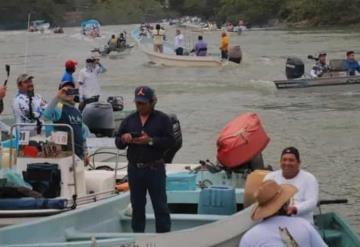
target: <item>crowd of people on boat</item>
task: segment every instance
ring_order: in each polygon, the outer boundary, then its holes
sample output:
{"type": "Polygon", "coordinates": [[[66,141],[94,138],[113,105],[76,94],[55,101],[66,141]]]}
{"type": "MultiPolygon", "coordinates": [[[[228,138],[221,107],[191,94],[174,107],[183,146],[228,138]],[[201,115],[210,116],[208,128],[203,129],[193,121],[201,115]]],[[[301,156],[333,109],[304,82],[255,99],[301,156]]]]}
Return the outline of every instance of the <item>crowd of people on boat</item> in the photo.
{"type": "MultiPolygon", "coordinates": [[[[332,71],[332,69],[329,65],[326,60],[327,54],[323,52],[321,52],[316,59],[317,60],[315,64],[312,68],[310,72],[311,77],[314,78],[319,78],[323,76],[323,75],[332,71]]],[[[360,67],[359,63],[355,58],[355,52],[353,51],[347,51],[346,54],[346,59],[342,62],[341,66],[343,67],[339,69],[339,70],[347,72],[348,77],[349,76],[355,76],[357,72],[359,75],[360,71],[360,67]]],[[[337,71],[337,69],[334,70],[337,71]]]]}
{"type": "MultiPolygon", "coordinates": [[[[155,28],[151,31],[153,42],[153,48],[154,52],[164,53],[164,41],[166,40],[165,31],[158,23],[155,28]]],[[[194,46],[190,51],[190,55],[192,53],[199,57],[208,56],[208,44],[204,40],[203,36],[199,34],[197,41],[194,46]]],[[[177,56],[181,56],[185,55],[185,38],[183,34],[180,29],[176,29],[176,33],[174,39],[174,51],[177,56]]],[[[228,59],[229,55],[228,56],[229,48],[229,38],[226,32],[224,30],[221,34],[221,39],[219,47],[221,54],[221,59],[228,59]]]]}

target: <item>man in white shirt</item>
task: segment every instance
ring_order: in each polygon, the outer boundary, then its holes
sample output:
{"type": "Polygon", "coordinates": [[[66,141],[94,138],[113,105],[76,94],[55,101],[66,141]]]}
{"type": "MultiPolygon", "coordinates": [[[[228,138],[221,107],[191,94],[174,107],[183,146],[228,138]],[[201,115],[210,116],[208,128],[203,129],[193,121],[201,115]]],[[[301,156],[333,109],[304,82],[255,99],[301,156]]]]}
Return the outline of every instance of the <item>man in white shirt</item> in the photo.
{"type": "Polygon", "coordinates": [[[175,43],[175,49],[176,55],[183,55],[183,51],[185,46],[184,43],[184,37],[180,30],[178,29],[176,30],[175,43]]]}
{"type": "Polygon", "coordinates": [[[24,73],[20,75],[17,79],[18,92],[14,98],[12,106],[16,122],[17,123],[33,123],[40,119],[48,103],[39,95],[34,93],[34,88],[33,79],[34,77],[24,73]]]}
{"type": "Polygon", "coordinates": [[[298,217],[291,217],[287,216],[288,208],[292,198],[298,190],[294,186],[287,184],[278,185],[274,180],[269,180],[263,182],[255,193],[255,197],[257,204],[253,210],[251,218],[256,221],[262,220],[244,234],[241,239],[239,247],[266,247],[283,246],[316,247],[326,247],[326,244],[313,226],[307,221],[298,217]]]}
{"type": "Polygon", "coordinates": [[[273,180],[280,184],[290,184],[296,187],[298,191],[295,195],[288,209],[288,215],[293,215],[304,218],[309,222],[313,224],[313,211],[316,207],[318,202],[319,186],[316,178],[310,173],[301,169],[300,168],[301,161],[299,151],[294,147],[289,147],[284,149],[281,155],[280,166],[282,170],[275,171],[270,173],[265,176],[264,180],[273,180]]]}
{"type": "Polygon", "coordinates": [[[157,24],[155,30],[152,31],[153,43],[153,47],[155,52],[163,53],[163,44],[165,37],[165,31],[162,29],[161,28],[160,24],[157,24]]]}
{"type": "Polygon", "coordinates": [[[78,84],[79,82],[79,95],[80,101],[79,110],[81,111],[85,108],[86,104],[93,102],[98,102],[101,92],[100,86],[98,80],[99,74],[106,72],[106,70],[103,65],[98,61],[100,60],[94,57],[90,57],[86,59],[86,64],[84,68],[80,70],[79,75],[78,84]]]}

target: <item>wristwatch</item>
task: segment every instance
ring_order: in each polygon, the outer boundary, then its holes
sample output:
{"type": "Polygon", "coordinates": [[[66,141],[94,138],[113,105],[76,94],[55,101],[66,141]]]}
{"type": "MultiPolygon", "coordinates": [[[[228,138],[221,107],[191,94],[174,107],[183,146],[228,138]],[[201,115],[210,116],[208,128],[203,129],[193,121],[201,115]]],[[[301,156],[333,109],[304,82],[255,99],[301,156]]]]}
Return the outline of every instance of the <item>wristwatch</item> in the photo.
{"type": "Polygon", "coordinates": [[[153,138],[150,138],[148,142],[148,145],[153,146],[154,144],[153,138]]]}

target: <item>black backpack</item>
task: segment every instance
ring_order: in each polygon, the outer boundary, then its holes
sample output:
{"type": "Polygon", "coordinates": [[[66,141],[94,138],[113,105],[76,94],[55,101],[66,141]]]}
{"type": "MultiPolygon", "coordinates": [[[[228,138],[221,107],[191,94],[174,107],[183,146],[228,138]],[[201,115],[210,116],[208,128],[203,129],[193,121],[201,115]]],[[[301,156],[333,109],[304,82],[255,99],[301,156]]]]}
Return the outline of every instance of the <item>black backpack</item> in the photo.
{"type": "Polygon", "coordinates": [[[58,168],[58,164],[42,163],[34,163],[32,164],[28,164],[26,172],[23,172],[23,176],[25,181],[29,183],[33,188],[33,190],[38,192],[42,194],[46,198],[52,198],[60,196],[61,186],[61,172],[58,168]]]}

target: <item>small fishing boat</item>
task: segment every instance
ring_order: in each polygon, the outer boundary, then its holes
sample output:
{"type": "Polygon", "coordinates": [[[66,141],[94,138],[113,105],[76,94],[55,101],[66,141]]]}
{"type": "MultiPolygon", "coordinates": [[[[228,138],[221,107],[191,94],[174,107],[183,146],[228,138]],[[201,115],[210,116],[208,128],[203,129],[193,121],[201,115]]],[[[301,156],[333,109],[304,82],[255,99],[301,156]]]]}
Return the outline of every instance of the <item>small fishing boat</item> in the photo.
{"type": "Polygon", "coordinates": [[[143,45],[140,46],[142,50],[148,57],[150,61],[156,64],[165,65],[165,66],[186,67],[220,67],[224,65],[228,61],[223,61],[219,58],[207,56],[202,57],[198,56],[178,56],[174,54],[170,54],[154,52],[151,48],[150,48],[143,45]]]}
{"type": "MultiPolygon", "coordinates": [[[[321,77],[313,78],[310,77],[304,78],[304,74],[305,68],[303,61],[300,59],[295,57],[291,57],[287,59],[286,66],[286,74],[287,80],[275,80],[274,83],[277,89],[309,88],[310,87],[338,86],[347,87],[347,86],[360,84],[360,76],[349,76],[347,73],[347,69],[343,59],[336,59],[330,60],[329,66],[330,70],[322,75],[321,77]]],[[[308,58],[315,59],[309,55],[308,58]]]]}
{"type": "Polygon", "coordinates": [[[35,20],[30,22],[28,31],[31,32],[43,32],[49,29],[50,27],[50,23],[44,20],[35,20]]]}
{"type": "Polygon", "coordinates": [[[94,38],[100,37],[101,36],[100,31],[100,26],[101,28],[100,22],[94,19],[88,19],[90,20],[85,20],[80,23],[81,29],[81,34],[85,35],[83,36],[88,36],[94,38]]]}

